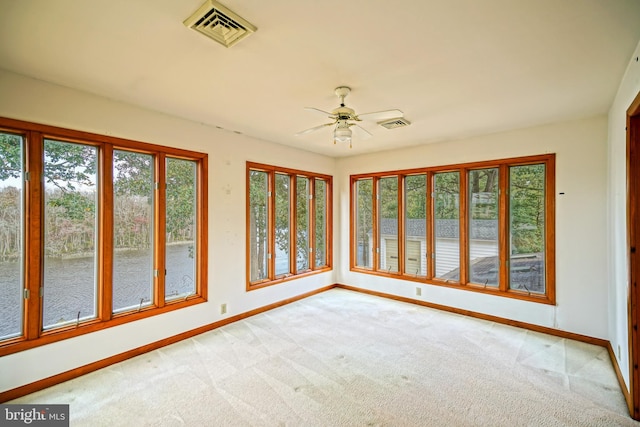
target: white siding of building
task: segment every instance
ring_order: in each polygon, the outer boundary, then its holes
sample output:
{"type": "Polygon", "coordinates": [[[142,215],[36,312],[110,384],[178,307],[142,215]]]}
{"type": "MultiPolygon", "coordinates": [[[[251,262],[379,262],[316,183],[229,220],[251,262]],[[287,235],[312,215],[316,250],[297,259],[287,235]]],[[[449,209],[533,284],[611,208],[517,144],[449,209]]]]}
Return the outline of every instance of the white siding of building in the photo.
{"type": "Polygon", "coordinates": [[[498,256],[498,249],[496,241],[484,240],[471,240],[470,245],[470,260],[472,261],[477,258],[482,258],[487,257],[498,256]]]}
{"type": "Polygon", "coordinates": [[[435,276],[438,278],[442,278],[451,271],[459,268],[460,252],[460,243],[458,239],[446,239],[440,238],[436,240],[435,276]]]}

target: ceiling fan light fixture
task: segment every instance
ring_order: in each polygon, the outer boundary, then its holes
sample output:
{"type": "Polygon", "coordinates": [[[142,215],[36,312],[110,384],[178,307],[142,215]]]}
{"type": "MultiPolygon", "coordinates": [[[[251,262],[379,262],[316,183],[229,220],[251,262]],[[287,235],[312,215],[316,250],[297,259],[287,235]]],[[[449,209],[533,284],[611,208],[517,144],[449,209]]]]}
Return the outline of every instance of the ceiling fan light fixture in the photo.
{"type": "Polygon", "coordinates": [[[352,132],[350,128],[349,129],[349,124],[345,122],[346,123],[338,123],[334,131],[334,143],[351,143],[352,132]]]}

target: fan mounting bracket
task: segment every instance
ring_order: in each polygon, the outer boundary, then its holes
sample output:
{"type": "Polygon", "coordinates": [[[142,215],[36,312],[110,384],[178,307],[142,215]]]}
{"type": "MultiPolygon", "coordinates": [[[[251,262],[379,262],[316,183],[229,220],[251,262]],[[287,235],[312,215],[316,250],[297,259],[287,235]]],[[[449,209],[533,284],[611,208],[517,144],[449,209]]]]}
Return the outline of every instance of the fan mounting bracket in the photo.
{"type": "Polygon", "coordinates": [[[349,94],[351,90],[350,87],[344,86],[340,86],[335,89],[335,94],[341,99],[341,103],[344,104],[344,98],[349,94]]]}

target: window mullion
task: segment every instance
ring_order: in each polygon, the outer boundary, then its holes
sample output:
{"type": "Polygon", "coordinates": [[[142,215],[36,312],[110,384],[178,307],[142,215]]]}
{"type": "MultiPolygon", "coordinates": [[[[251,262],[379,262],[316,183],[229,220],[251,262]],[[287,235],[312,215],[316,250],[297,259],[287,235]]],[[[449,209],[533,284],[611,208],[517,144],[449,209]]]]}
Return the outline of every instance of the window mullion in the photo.
{"type": "Polygon", "coordinates": [[[196,252],[198,255],[196,262],[196,293],[206,300],[208,296],[208,286],[204,285],[208,282],[208,229],[207,225],[208,209],[208,187],[207,180],[204,178],[208,176],[208,158],[204,157],[198,162],[196,186],[197,202],[197,222],[196,226],[198,231],[196,239],[196,252]]]}
{"type": "Polygon", "coordinates": [[[99,156],[99,167],[98,188],[99,198],[98,223],[99,249],[98,258],[99,262],[98,281],[98,318],[104,321],[111,319],[113,310],[113,238],[114,214],[113,203],[114,199],[113,192],[113,147],[110,145],[104,145],[100,151],[99,156]]]}
{"type": "Polygon", "coordinates": [[[545,185],[545,236],[543,240],[544,247],[545,291],[546,295],[550,300],[555,301],[555,207],[555,157],[551,157],[544,162],[545,168],[545,175],[544,179],[545,185]]]}
{"type": "Polygon", "coordinates": [[[378,205],[380,198],[380,177],[373,177],[372,194],[373,199],[372,204],[373,231],[374,253],[372,266],[374,271],[380,271],[380,255],[381,257],[380,248],[380,231],[379,214],[378,205]]]}
{"type": "Polygon", "coordinates": [[[44,168],[43,155],[43,135],[38,132],[28,132],[26,140],[26,171],[29,176],[25,183],[25,210],[26,216],[24,256],[30,262],[25,262],[25,289],[28,297],[25,301],[24,328],[24,335],[27,340],[38,338],[42,329],[42,271],[44,248],[43,238],[44,234],[43,211],[43,172],[44,168]]]}
{"type": "Polygon", "coordinates": [[[296,215],[296,194],[297,196],[296,178],[296,174],[289,174],[289,213],[289,227],[288,231],[289,235],[289,246],[288,250],[289,264],[289,273],[293,274],[297,273],[297,266],[296,259],[297,249],[296,232],[297,228],[296,215]]]}
{"type": "Polygon", "coordinates": [[[308,236],[309,258],[309,269],[313,271],[316,269],[316,194],[315,187],[316,181],[315,177],[311,176],[308,179],[309,190],[308,193],[308,211],[309,215],[308,224],[309,238],[308,236]]]}
{"type": "Polygon", "coordinates": [[[508,165],[502,164],[499,170],[499,225],[498,229],[499,247],[499,290],[504,293],[509,289],[508,278],[508,265],[507,261],[509,258],[508,252],[509,220],[508,195],[509,182],[508,180],[509,174],[508,165]]]}
{"type": "Polygon", "coordinates": [[[464,168],[459,170],[459,216],[460,260],[459,264],[460,272],[459,280],[462,285],[468,284],[468,272],[469,252],[468,199],[468,169],[464,168]]]}
{"type": "Polygon", "coordinates": [[[154,279],[155,284],[154,293],[154,304],[158,307],[163,307],[165,303],[166,256],[166,157],[164,153],[158,153],[156,156],[154,187],[154,205],[155,209],[154,218],[155,227],[154,240],[154,279]]]}
{"type": "Polygon", "coordinates": [[[267,261],[267,276],[269,280],[275,279],[275,250],[276,210],[276,199],[275,195],[276,187],[275,183],[276,181],[276,175],[275,170],[270,170],[267,175],[267,219],[267,242],[268,250],[267,261]]]}
{"type": "Polygon", "coordinates": [[[405,232],[405,211],[404,207],[405,179],[405,175],[398,175],[397,178],[397,224],[398,236],[397,234],[398,254],[397,252],[398,260],[398,264],[397,273],[401,275],[405,274],[405,243],[406,239],[405,232]]]}
{"type": "Polygon", "coordinates": [[[427,202],[426,211],[426,251],[425,251],[427,271],[426,272],[426,278],[429,280],[433,279],[435,266],[433,254],[435,253],[434,241],[435,243],[434,232],[435,229],[434,224],[435,213],[434,204],[434,193],[433,182],[434,176],[432,172],[426,172],[426,184],[425,188],[426,194],[426,204],[427,202]]]}

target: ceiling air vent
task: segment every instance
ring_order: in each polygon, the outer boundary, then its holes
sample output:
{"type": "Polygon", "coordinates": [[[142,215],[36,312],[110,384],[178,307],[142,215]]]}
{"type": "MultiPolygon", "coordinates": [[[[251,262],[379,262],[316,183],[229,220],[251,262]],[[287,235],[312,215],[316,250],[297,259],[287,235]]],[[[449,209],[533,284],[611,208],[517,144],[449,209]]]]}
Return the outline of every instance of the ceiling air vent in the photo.
{"type": "Polygon", "coordinates": [[[410,125],[409,121],[403,118],[396,118],[388,120],[387,120],[380,122],[378,122],[379,125],[388,129],[393,129],[410,125]]]}
{"type": "Polygon", "coordinates": [[[201,33],[227,47],[231,46],[257,30],[256,27],[221,4],[213,0],[207,0],[195,13],[184,21],[184,25],[201,33]]]}

